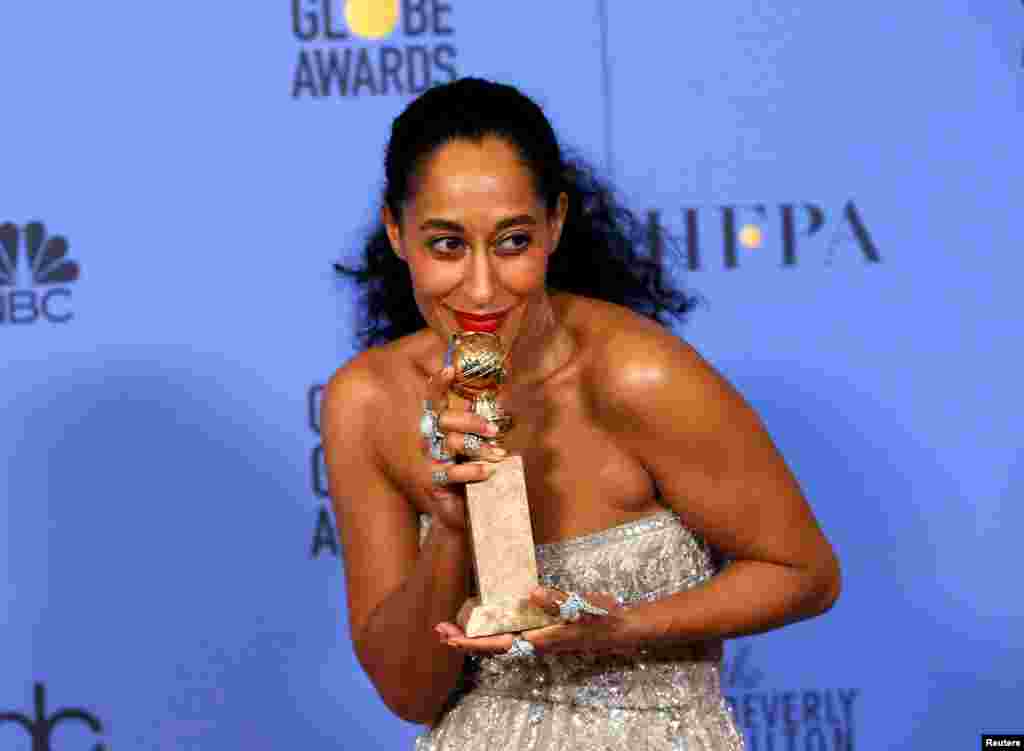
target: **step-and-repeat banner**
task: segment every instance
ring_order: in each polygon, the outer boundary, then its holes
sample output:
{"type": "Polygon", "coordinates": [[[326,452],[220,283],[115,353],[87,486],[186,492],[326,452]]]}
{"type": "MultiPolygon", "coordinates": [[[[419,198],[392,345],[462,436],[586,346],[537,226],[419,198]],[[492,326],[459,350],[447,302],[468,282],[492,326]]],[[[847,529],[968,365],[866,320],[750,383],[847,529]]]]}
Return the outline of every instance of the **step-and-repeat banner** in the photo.
{"type": "Polygon", "coordinates": [[[517,84],[545,106],[564,141],[612,178],[630,207],[680,238],[671,270],[708,301],[680,332],[736,385],[762,416],[841,556],[846,591],[826,617],[728,644],[725,687],[752,751],[975,748],[981,732],[1019,732],[1022,612],[1017,577],[1024,467],[1020,446],[1021,204],[1024,7],[1019,2],[855,3],[788,2],[670,3],[429,0],[279,0],[257,3],[42,3],[11,1],[1,7],[0,344],[3,351],[0,521],[6,534],[0,581],[0,748],[16,750],[407,749],[418,728],[391,717],[357,664],[347,634],[343,573],[322,464],[318,417],[322,385],[354,352],[354,290],[334,278],[332,261],[353,258],[380,196],[383,148],[391,120],[418,92],[461,75],[479,75],[517,84]]]}

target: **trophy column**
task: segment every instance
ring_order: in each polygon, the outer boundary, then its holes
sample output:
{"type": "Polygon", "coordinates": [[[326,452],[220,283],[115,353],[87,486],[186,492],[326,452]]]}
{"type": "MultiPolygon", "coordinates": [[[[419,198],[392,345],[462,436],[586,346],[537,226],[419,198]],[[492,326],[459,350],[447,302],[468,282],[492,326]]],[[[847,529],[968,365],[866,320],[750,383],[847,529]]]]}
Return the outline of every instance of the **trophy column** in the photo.
{"type": "MultiPolygon", "coordinates": [[[[479,596],[467,600],[455,620],[469,637],[522,631],[557,623],[557,619],[529,603],[529,594],[539,583],[534,541],[528,503],[522,457],[513,455],[493,465],[496,472],[486,480],[466,485],[467,506],[474,565],[479,596]]],[[[454,336],[452,364],[456,368],[451,390],[458,396],[469,401],[473,411],[499,426],[498,443],[511,426],[511,419],[502,413],[496,403],[497,392],[505,376],[504,353],[497,335],[481,332],[471,332],[454,336]]]]}

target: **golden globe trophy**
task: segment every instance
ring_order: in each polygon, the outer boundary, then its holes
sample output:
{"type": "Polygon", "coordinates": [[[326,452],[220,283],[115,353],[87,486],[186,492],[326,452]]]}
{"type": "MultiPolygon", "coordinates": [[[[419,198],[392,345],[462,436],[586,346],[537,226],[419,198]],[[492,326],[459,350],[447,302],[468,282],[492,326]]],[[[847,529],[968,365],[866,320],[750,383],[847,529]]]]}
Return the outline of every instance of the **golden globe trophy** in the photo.
{"type": "MultiPolygon", "coordinates": [[[[474,566],[479,595],[466,601],[455,619],[467,636],[472,637],[522,631],[557,623],[557,619],[529,603],[529,594],[539,583],[533,534],[529,511],[522,456],[512,455],[494,464],[496,472],[487,480],[466,484],[468,516],[474,566]]],[[[500,445],[501,438],[512,428],[512,419],[501,411],[496,399],[506,376],[506,354],[497,335],[485,332],[467,332],[453,335],[450,351],[454,375],[449,396],[467,401],[472,411],[484,417],[500,430],[494,442],[500,445]]]]}

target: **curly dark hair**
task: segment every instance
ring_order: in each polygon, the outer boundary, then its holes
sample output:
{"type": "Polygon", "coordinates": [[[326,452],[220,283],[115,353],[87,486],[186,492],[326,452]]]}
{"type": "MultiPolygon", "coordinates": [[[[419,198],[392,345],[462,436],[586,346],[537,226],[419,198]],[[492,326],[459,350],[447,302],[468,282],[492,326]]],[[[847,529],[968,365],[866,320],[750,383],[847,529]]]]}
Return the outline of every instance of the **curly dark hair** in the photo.
{"type": "MultiPolygon", "coordinates": [[[[677,248],[674,239],[662,230],[653,216],[645,225],[618,201],[609,186],[600,181],[582,159],[565,157],[549,121],[537,104],[514,87],[475,78],[464,78],[426,90],[394,120],[385,158],[386,179],[383,200],[398,221],[418,170],[440,146],[457,139],[479,142],[487,136],[500,137],[517,149],[549,211],[555,207],[560,193],[568,194],[568,210],[558,248],[550,257],[546,280],[548,288],[620,304],[669,327],[668,314],[682,321],[702,299],[672,285],[663,277],[662,254],[666,248],[677,248]]],[[[427,326],[414,300],[412,283],[407,264],[393,252],[383,224],[378,219],[363,248],[363,265],[352,269],[336,262],[335,271],[362,286],[360,340],[363,348],[392,341],[427,326]]]]}

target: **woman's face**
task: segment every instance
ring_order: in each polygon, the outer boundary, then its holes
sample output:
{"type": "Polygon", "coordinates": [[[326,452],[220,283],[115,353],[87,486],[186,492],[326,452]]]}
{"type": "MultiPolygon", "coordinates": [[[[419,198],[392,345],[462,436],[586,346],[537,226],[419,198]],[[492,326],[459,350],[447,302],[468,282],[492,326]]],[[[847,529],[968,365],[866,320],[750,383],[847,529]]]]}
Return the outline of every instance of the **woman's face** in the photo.
{"type": "Polygon", "coordinates": [[[507,350],[519,337],[541,336],[552,310],[544,288],[548,258],[557,246],[568,202],[562,194],[555,210],[549,211],[535,191],[531,173],[520,159],[516,149],[500,138],[488,137],[478,142],[458,139],[443,146],[433,154],[411,186],[410,198],[404,205],[400,224],[385,206],[383,217],[392,247],[409,265],[417,305],[429,326],[447,341],[451,333],[468,330],[487,331],[498,334],[507,350]],[[484,316],[500,314],[495,320],[473,320],[467,316],[484,316]]]}

